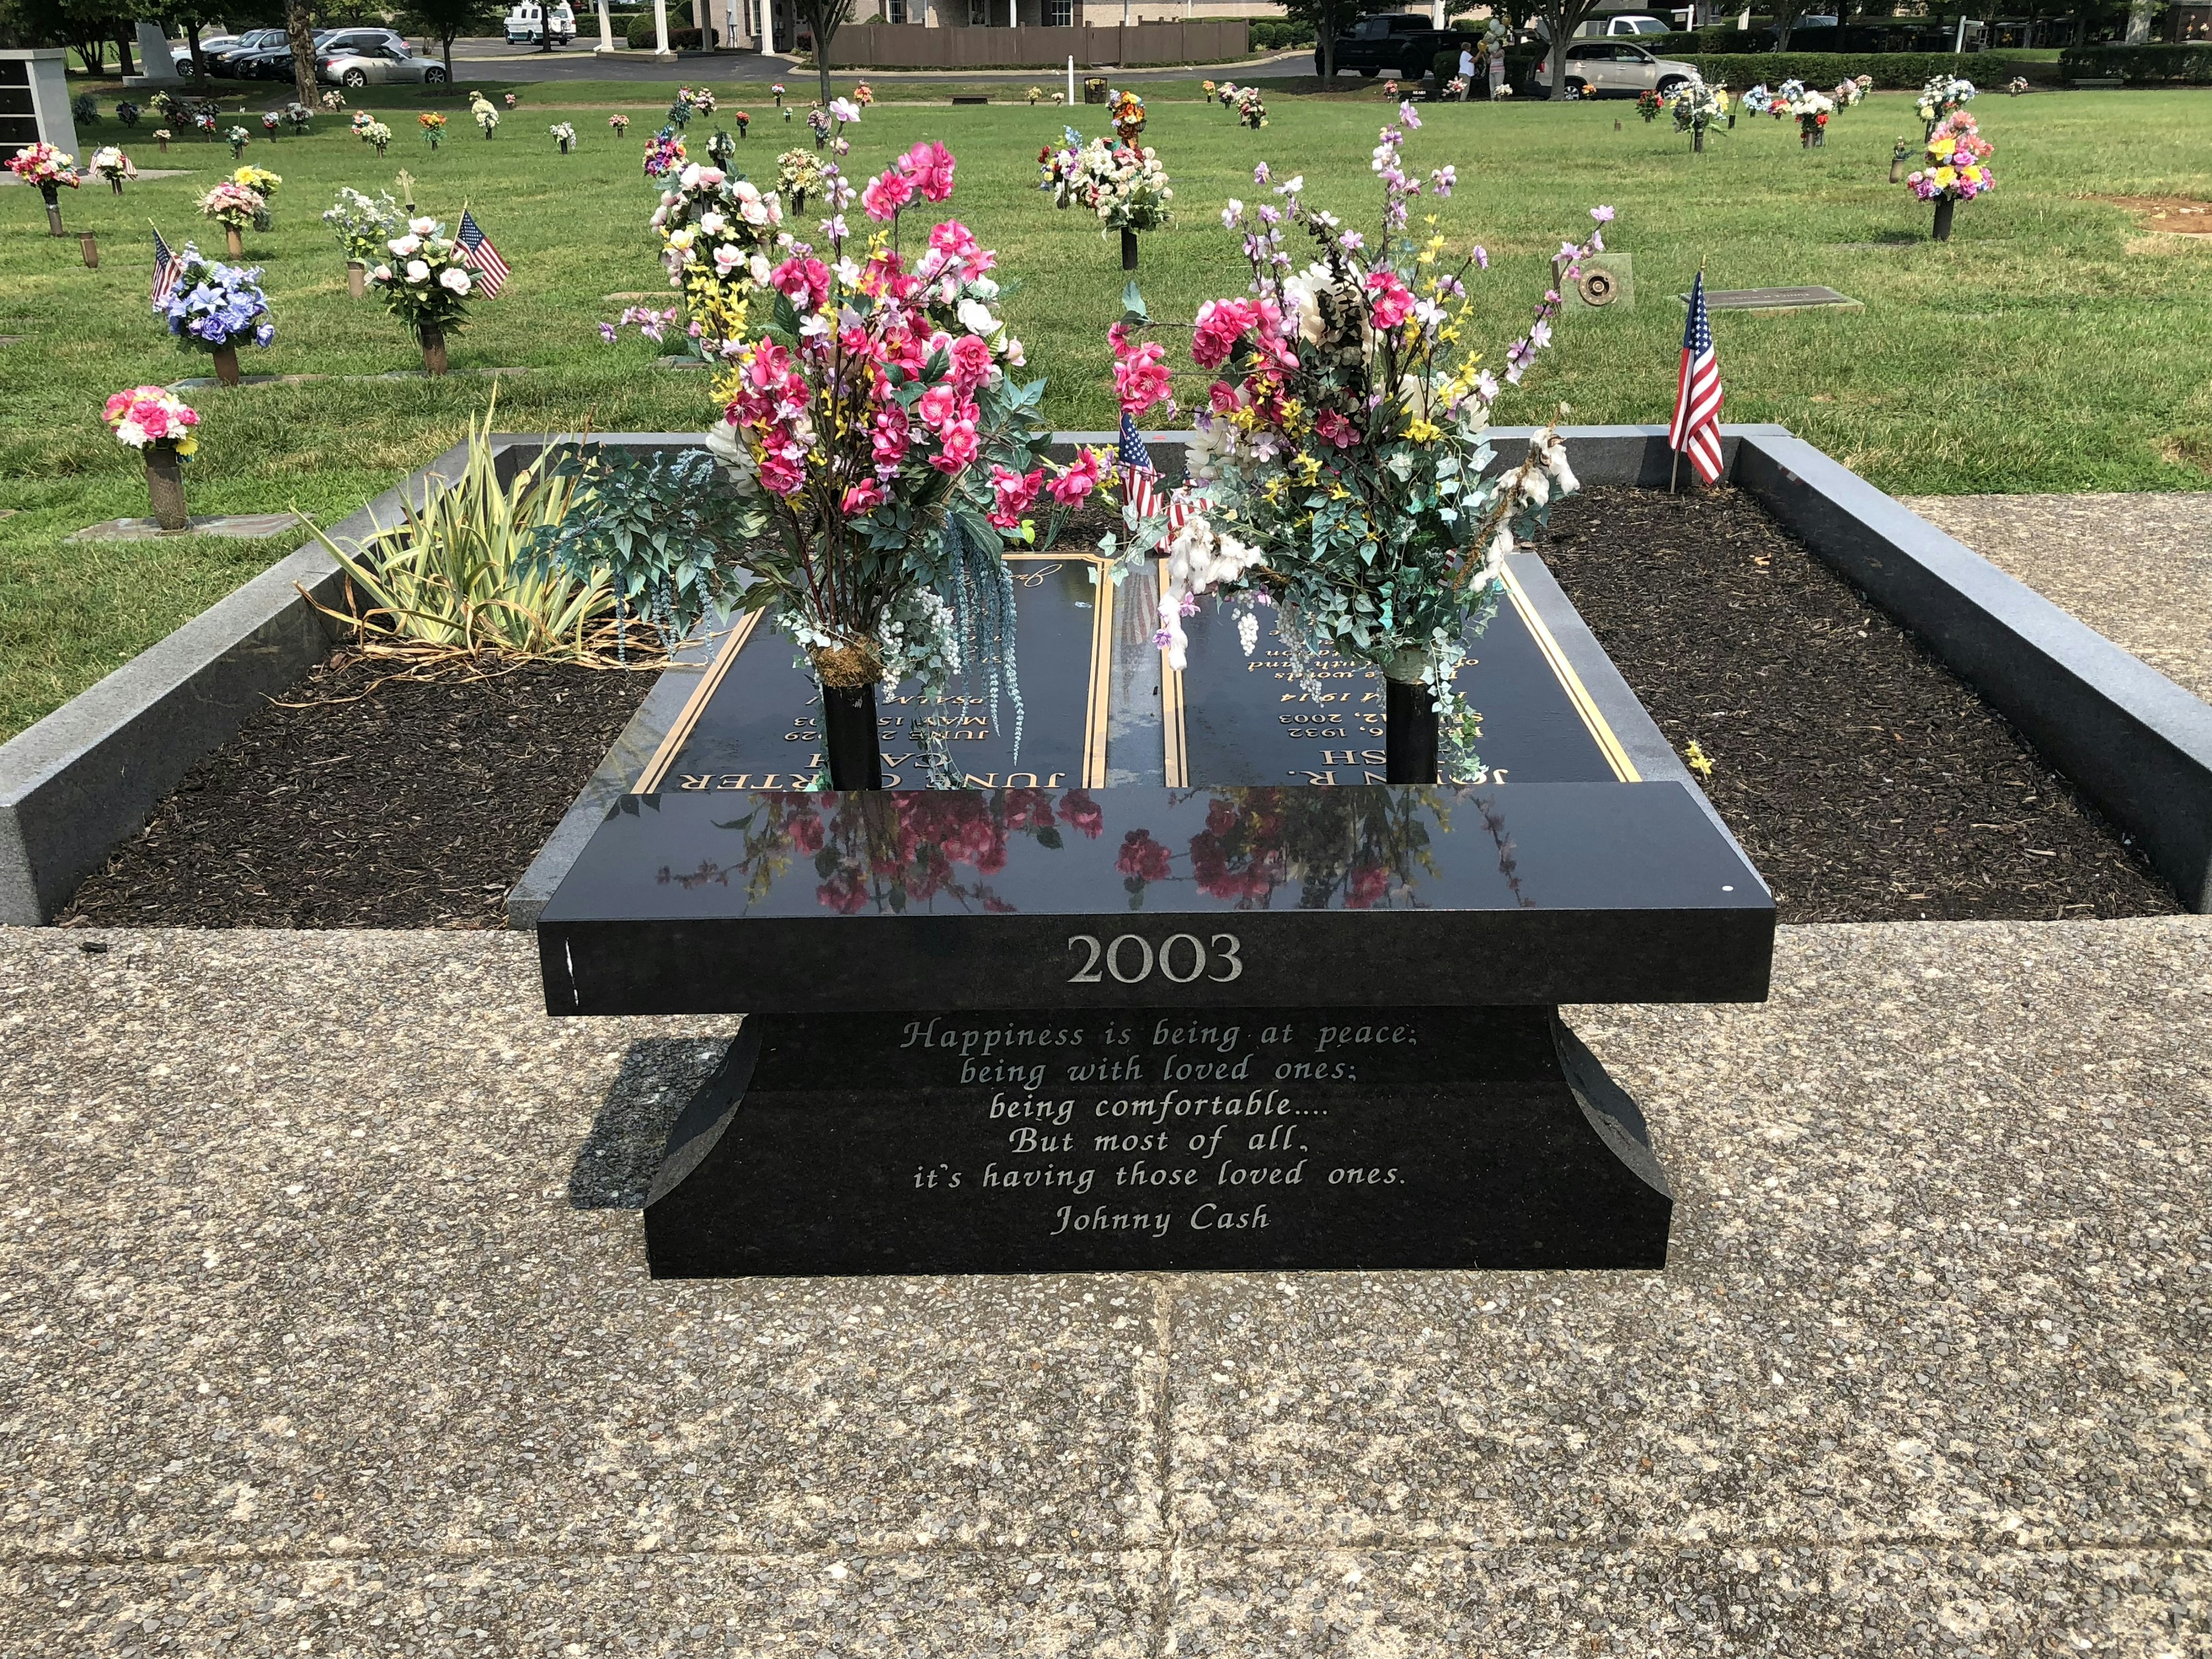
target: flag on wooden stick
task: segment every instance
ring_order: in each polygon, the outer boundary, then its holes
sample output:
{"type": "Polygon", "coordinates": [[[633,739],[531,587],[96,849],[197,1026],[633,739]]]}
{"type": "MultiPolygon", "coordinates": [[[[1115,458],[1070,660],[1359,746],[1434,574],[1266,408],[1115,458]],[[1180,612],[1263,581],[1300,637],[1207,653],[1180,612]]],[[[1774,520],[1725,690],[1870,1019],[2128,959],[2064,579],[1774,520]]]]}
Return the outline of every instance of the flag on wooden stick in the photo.
{"type": "Polygon", "coordinates": [[[155,227],[153,233],[154,253],[151,303],[157,307],[166,307],[174,291],[181,275],[182,261],[171,249],[155,227]]]}
{"type": "Polygon", "coordinates": [[[474,219],[470,210],[465,206],[456,237],[464,250],[464,262],[477,273],[477,288],[485,299],[498,297],[511,271],[494,244],[474,219]]]}
{"type": "Polygon", "coordinates": [[[1718,419],[1723,397],[1700,270],[1693,284],[1678,373],[1678,394],[1668,435],[1669,447],[1679,453],[1688,453],[1696,477],[1708,486],[1718,481],[1722,472],[1722,451],[1718,419]]]}

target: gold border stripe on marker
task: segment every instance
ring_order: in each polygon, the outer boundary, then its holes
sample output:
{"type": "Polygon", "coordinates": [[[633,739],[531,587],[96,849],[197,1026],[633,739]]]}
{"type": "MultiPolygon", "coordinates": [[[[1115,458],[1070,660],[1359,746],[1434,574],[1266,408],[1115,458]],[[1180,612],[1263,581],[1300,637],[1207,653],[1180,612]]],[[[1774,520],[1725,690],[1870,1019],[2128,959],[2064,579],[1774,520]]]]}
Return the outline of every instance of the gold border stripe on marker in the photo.
{"type": "Polygon", "coordinates": [[[1082,781],[1086,788],[1103,787],[1106,784],[1115,588],[1103,559],[1090,558],[1095,611],[1091,672],[1086,711],[1085,736],[1082,781]]]}
{"type": "MultiPolygon", "coordinates": [[[[1165,652],[1160,652],[1164,785],[1172,787],[1188,787],[1188,757],[1183,675],[1170,667],[1165,652]]],[[[1164,601],[1170,592],[1169,574],[1164,560],[1157,564],[1158,594],[1164,601]]]]}
{"type": "Polygon", "coordinates": [[[750,612],[732,629],[729,638],[704,675],[630,793],[658,793],[669,769],[760,619],[761,611],[750,612]]]}
{"type": "Polygon", "coordinates": [[[1642,781],[1640,774],[1573,668],[1561,647],[1536,612],[1509,563],[1501,573],[1509,594],[1540,651],[1619,780],[1625,782],[1642,781]]]}

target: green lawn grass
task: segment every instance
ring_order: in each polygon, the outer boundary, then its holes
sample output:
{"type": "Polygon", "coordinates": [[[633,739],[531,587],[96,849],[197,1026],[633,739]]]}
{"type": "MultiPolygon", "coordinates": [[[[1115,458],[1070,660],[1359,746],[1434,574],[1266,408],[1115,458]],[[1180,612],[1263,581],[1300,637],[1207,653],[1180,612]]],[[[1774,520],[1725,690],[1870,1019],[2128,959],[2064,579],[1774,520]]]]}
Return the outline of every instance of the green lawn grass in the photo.
{"type": "MultiPolygon", "coordinates": [[[[1530,387],[1499,406],[1502,420],[1534,420],[1564,400],[1581,422],[1663,421],[1670,401],[1682,313],[1674,298],[1703,261],[1715,287],[1827,283],[1865,302],[1863,312],[1715,318],[1730,420],[1781,422],[1893,492],[2200,489],[2212,430],[2212,241],[2154,236],[2100,192],[2212,196],[2203,94],[2177,92],[1981,99],[2001,189],[1961,210],[1949,246],[1925,240],[1930,211],[1886,181],[1892,140],[1917,128],[1906,98],[1881,95],[1838,118],[1826,150],[1804,152],[1784,124],[1747,121],[1698,156],[1626,104],[1431,106],[1408,153],[1422,167],[1454,162],[1462,188],[1435,210],[1455,246],[1482,240],[1494,265],[1475,285],[1486,336],[1503,347],[1543,283],[1547,256],[1602,202],[1619,210],[1611,244],[1636,256],[1637,309],[1570,316],[1530,387]]],[[[306,140],[255,141],[247,158],[283,174],[273,234],[247,239],[275,307],[276,345],[243,354],[247,372],[373,376],[419,362],[404,331],[373,304],[348,300],[341,258],[318,219],[341,184],[374,190],[410,168],[422,209],[450,221],[470,202],[517,270],[512,287],[453,342],[455,368],[526,367],[499,389],[501,428],[699,429],[708,413],[704,378],[653,368],[652,347],[601,344],[595,325],[622,306],[606,295],[661,289],[637,157],[662,106],[657,88],[586,82],[529,87],[489,143],[455,109],[451,136],[434,155],[416,137],[411,92],[377,93],[399,140],[382,163],[331,115],[306,140]],[[545,129],[567,118],[584,137],[579,154],[560,158],[545,129]],[[613,108],[634,118],[627,141],[605,127],[613,108]]],[[[64,194],[68,223],[101,234],[102,267],[83,270],[75,241],[48,239],[35,191],[0,190],[0,737],[55,707],[295,542],[87,544],[64,539],[84,524],[145,509],[142,473],[98,419],[112,390],[207,372],[205,359],[175,350],[147,308],[149,219],[174,242],[202,233],[192,198],[232,165],[223,146],[175,143],[167,158],[109,120],[82,133],[83,147],[124,137],[142,168],[166,161],[190,176],[64,194]]],[[[1098,109],[946,106],[902,84],[854,131],[856,173],[925,136],[945,139],[961,161],[954,209],[997,249],[1018,288],[1006,304],[1059,425],[1112,424],[1104,332],[1122,289],[1115,245],[1033,190],[1035,151],[1068,119],[1097,127],[1098,109]]],[[[186,479],[197,513],[296,507],[333,520],[459,438],[491,386],[459,374],[443,383],[376,379],[198,393],[204,446],[186,479]]],[[[1365,223],[1376,199],[1366,159],[1386,106],[1373,88],[1322,99],[1271,95],[1272,125],[1248,133],[1184,85],[1145,88],[1182,219],[1146,241],[1141,282],[1157,315],[1187,317],[1204,297],[1242,290],[1237,242],[1218,222],[1226,198],[1254,198],[1252,161],[1307,175],[1314,199],[1365,223]]],[[[778,149],[805,141],[757,85],[716,88],[755,117],[742,156],[766,172],[778,149]]]]}

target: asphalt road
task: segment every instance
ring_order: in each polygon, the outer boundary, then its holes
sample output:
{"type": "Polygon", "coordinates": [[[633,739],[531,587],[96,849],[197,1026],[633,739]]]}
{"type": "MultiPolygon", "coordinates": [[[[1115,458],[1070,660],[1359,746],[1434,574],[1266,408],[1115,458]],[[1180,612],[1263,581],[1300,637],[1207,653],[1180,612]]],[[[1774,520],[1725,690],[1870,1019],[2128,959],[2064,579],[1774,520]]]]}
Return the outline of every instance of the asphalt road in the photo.
{"type": "MultiPolygon", "coordinates": [[[[454,54],[456,76],[488,82],[537,82],[573,80],[667,82],[686,76],[802,82],[812,78],[813,68],[783,55],[734,53],[687,53],[673,64],[654,63],[649,52],[621,51],[605,59],[595,55],[596,26],[585,19],[588,30],[574,45],[549,52],[511,45],[497,38],[456,41],[454,54]]],[[[1243,64],[1134,70],[1115,75],[1117,81],[1137,82],[1231,76],[1240,79],[1279,78],[1311,73],[1311,52],[1301,51],[1243,64]]],[[[1033,82],[1050,70],[1023,68],[866,71],[871,81],[926,80],[1033,82]]],[[[854,71],[836,70],[840,78],[849,78],[854,71]]]]}

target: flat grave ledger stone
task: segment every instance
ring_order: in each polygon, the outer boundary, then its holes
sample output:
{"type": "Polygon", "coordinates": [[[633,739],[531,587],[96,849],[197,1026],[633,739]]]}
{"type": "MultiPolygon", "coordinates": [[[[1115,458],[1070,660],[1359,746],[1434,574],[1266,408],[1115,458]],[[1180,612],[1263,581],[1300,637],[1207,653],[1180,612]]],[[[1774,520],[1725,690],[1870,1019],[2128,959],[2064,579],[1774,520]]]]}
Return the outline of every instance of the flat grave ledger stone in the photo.
{"type": "MultiPolygon", "coordinates": [[[[1773,312],[1785,312],[1826,307],[1863,309],[1863,303],[1825,285],[1809,285],[1743,290],[1708,290],[1705,296],[1709,309],[1773,312]]],[[[1686,306],[1691,296],[1685,292],[1676,296],[1686,306]]]]}
{"type": "Polygon", "coordinates": [[[1024,726],[1017,751],[1008,709],[882,701],[885,790],[798,793],[817,764],[812,682],[767,622],[727,641],[659,754],[586,845],[538,924],[546,1006],[554,1015],[744,1014],[737,1041],[676,1124],[644,1213],[649,1265],[656,1275],[1384,1267],[1650,1267],[1664,1265],[1672,1198],[1637,1110],[1556,1017],[1561,1002],[1763,1000],[1771,957],[1774,908],[1758,877],[1685,782],[1642,781],[1535,607],[1512,593],[1474,647],[1462,685],[1483,714],[1482,781],[1380,786],[1363,671],[1334,665],[1318,706],[1270,641],[1246,658],[1230,618],[1194,617],[1188,670],[1163,676],[1152,709],[1112,709],[1113,592],[1076,556],[1035,556],[1018,591],[1024,726]],[[1167,785],[1104,787],[1107,732],[1165,757],[1167,785]],[[950,730],[962,789],[919,789],[917,732],[950,730]]]}
{"type": "MultiPolygon", "coordinates": [[[[923,700],[911,684],[878,696],[881,757],[887,791],[927,787],[926,738],[933,732],[943,740],[955,777],[969,787],[1097,786],[1105,782],[1109,680],[1116,591],[1096,554],[1012,554],[1018,624],[1016,674],[1000,688],[995,709],[987,685],[976,680],[940,702],[923,700]]],[[[773,621],[757,611],[738,621],[635,787],[636,793],[707,793],[803,788],[823,766],[817,685],[773,621]]]]}

